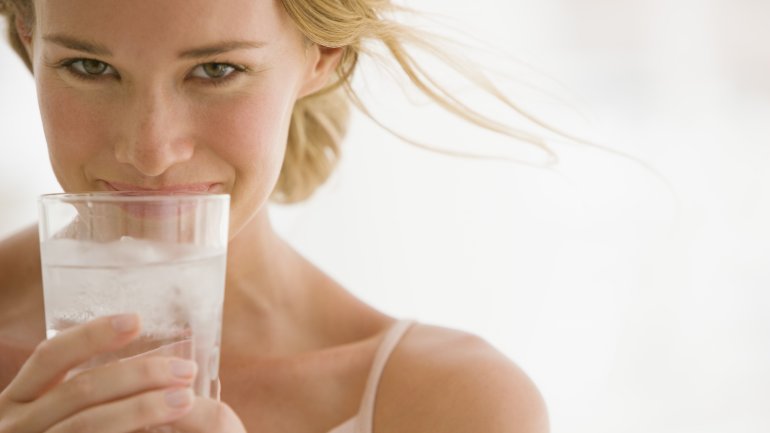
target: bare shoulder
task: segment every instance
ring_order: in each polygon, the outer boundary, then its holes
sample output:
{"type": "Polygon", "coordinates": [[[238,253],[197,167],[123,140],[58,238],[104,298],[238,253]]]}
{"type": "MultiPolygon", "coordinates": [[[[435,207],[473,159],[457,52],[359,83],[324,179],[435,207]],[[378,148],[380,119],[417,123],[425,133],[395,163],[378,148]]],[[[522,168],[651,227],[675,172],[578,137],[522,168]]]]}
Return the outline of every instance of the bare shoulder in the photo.
{"type": "Polygon", "coordinates": [[[9,276],[15,276],[24,274],[25,272],[36,271],[40,269],[40,245],[38,241],[37,226],[30,226],[5,238],[0,238],[0,275],[9,276]]]}
{"type": "Polygon", "coordinates": [[[23,281],[19,280],[35,280],[40,271],[39,245],[37,227],[31,226],[10,236],[0,240],[0,280],[0,287],[4,288],[10,285],[17,285],[23,281]]]}
{"type": "Polygon", "coordinates": [[[33,226],[5,239],[0,240],[0,340],[12,340],[31,344],[44,336],[43,317],[42,279],[37,228],[33,226]]]}
{"type": "Polygon", "coordinates": [[[549,429],[545,403],[535,385],[519,367],[480,337],[465,332],[420,324],[411,328],[391,356],[380,382],[375,413],[375,423],[377,431],[452,433],[484,432],[489,433],[545,433],[549,429]]]}

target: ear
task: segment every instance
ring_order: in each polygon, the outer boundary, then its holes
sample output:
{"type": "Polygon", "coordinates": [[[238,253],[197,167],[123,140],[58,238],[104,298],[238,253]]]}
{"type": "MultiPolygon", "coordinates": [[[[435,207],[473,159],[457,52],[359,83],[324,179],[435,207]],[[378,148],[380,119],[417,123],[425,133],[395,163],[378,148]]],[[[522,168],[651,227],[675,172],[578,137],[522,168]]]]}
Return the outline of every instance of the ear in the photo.
{"type": "Polygon", "coordinates": [[[24,49],[25,49],[28,57],[31,62],[32,56],[32,42],[33,34],[32,30],[25,21],[21,14],[16,14],[15,19],[15,23],[16,31],[24,49]]]}
{"type": "Polygon", "coordinates": [[[334,48],[324,47],[317,44],[314,44],[308,48],[307,55],[308,69],[303,83],[298,94],[298,98],[304,97],[320,90],[328,84],[331,75],[334,71],[339,63],[345,47],[334,48]]]}

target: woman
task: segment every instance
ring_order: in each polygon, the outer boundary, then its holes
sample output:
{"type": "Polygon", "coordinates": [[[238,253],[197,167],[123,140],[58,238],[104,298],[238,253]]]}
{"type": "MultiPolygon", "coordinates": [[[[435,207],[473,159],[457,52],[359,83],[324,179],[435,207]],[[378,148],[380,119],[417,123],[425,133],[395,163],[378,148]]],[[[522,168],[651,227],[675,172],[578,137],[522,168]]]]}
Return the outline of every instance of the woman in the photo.
{"type": "Polygon", "coordinates": [[[13,44],[34,74],[51,162],[58,181],[66,192],[105,190],[209,190],[231,194],[231,221],[220,373],[222,384],[221,402],[193,397],[187,388],[196,368],[180,360],[159,357],[133,360],[90,370],[63,382],[65,372],[96,354],[125,345],[141,331],[137,316],[104,317],[72,328],[45,342],[38,239],[34,226],[0,243],[0,432],[130,432],[148,426],[170,425],[182,432],[437,432],[547,432],[544,404],[533,384],[514,364],[477,337],[458,331],[394,319],[363,303],[297,253],[271,229],[265,204],[270,197],[289,203],[305,198],[329,175],[347,119],[344,85],[353,71],[363,38],[379,39],[387,45],[408,73],[412,69],[399,44],[405,29],[379,17],[388,4],[381,0],[136,0],[4,0],[13,44]]]}

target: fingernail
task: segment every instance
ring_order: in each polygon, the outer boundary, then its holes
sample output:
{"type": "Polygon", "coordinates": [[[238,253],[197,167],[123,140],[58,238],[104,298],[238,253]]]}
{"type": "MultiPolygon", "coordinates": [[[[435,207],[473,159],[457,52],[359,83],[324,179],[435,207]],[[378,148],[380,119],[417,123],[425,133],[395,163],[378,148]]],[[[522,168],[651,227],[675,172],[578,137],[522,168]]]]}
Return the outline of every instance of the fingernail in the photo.
{"type": "Polygon", "coordinates": [[[182,388],[170,391],[165,394],[165,401],[168,406],[174,408],[181,408],[187,406],[191,403],[193,395],[191,389],[187,388],[182,388]]]}
{"type": "Polygon", "coordinates": [[[114,330],[119,333],[127,333],[133,331],[137,328],[138,324],[138,316],[135,314],[126,314],[122,315],[114,316],[111,320],[111,324],[114,330]]]}
{"type": "Polygon", "coordinates": [[[170,361],[170,368],[173,375],[180,378],[189,378],[195,375],[196,368],[196,363],[192,361],[186,360],[175,360],[170,361]]]}

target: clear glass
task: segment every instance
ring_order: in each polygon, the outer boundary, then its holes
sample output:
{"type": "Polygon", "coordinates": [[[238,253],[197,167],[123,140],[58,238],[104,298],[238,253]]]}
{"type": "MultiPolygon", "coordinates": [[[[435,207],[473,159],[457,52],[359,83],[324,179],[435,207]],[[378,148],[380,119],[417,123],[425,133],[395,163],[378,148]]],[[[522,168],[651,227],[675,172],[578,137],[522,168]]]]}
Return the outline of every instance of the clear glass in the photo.
{"type": "Polygon", "coordinates": [[[175,356],[196,360],[199,370],[193,389],[198,396],[219,399],[218,371],[228,234],[229,196],[225,194],[129,192],[43,195],[39,201],[40,221],[39,225],[47,337],[51,338],[66,328],[106,315],[126,313],[139,313],[143,326],[140,337],[123,349],[100,355],[74,370],[70,374],[120,359],[154,355],[175,356]]]}

